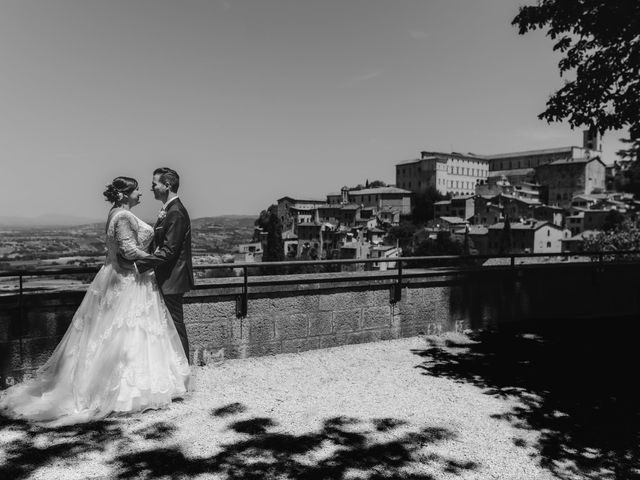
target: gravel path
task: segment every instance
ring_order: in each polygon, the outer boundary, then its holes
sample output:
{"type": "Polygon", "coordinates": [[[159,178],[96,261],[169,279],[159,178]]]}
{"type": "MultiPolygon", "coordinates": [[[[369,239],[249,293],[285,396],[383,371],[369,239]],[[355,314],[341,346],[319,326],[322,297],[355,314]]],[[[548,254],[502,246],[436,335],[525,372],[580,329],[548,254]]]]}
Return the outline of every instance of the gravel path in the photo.
{"type": "Polygon", "coordinates": [[[535,444],[539,432],[514,428],[513,424],[497,417],[518,407],[514,400],[496,398],[471,385],[429,375],[418,367],[426,360],[414,353],[427,347],[425,338],[413,338],[266,357],[243,359],[195,369],[193,393],[165,410],[112,419],[92,427],[46,430],[26,425],[6,424],[0,432],[0,478],[73,479],[102,478],[274,478],[454,479],[549,479],[557,477],[539,466],[538,452],[528,445],[535,444]]]}

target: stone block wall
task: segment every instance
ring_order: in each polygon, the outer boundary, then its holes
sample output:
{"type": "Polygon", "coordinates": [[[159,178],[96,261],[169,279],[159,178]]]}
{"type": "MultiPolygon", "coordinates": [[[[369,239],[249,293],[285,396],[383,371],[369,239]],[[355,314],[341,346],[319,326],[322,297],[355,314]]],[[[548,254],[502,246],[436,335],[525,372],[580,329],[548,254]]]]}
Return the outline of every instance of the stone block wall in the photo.
{"type": "MultiPolygon", "coordinates": [[[[529,322],[561,322],[568,319],[601,318],[605,329],[607,317],[636,317],[640,312],[640,298],[635,291],[640,280],[640,263],[599,268],[591,265],[580,266],[561,264],[489,269],[472,272],[454,272],[426,278],[408,278],[404,280],[400,302],[390,303],[390,290],[394,281],[387,272],[366,280],[349,280],[349,274],[340,274],[334,281],[318,283],[301,282],[291,285],[264,284],[259,287],[250,287],[247,316],[236,318],[236,298],[241,289],[236,285],[214,287],[205,285],[185,297],[185,320],[190,340],[192,362],[197,365],[216,363],[229,359],[284,353],[293,353],[313,349],[413,336],[421,334],[432,335],[455,330],[494,328],[529,322]]],[[[0,296],[0,389],[30,374],[45,362],[66,330],[83,296],[83,292],[57,292],[53,294],[24,295],[24,310],[20,319],[17,296],[0,296]]]]}

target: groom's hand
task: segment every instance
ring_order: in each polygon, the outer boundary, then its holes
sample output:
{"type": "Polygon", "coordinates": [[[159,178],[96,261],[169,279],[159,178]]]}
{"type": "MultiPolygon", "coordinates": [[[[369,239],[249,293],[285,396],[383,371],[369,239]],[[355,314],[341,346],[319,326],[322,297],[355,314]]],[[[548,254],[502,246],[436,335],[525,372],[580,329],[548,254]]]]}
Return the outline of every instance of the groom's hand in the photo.
{"type": "Polygon", "coordinates": [[[137,272],[134,261],[127,259],[122,255],[118,253],[117,257],[119,266],[124,270],[128,271],[137,272]]]}

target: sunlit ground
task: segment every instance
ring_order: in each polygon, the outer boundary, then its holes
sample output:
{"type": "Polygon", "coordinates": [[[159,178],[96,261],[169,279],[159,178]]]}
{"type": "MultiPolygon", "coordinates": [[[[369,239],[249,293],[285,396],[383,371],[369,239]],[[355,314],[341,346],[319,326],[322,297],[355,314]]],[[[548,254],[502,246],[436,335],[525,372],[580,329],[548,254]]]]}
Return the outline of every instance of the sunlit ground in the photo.
{"type": "MultiPolygon", "coordinates": [[[[195,389],[189,397],[165,409],[83,426],[49,429],[6,421],[0,434],[0,478],[206,478],[451,479],[489,479],[614,478],[625,461],[625,478],[634,478],[638,444],[623,436],[630,425],[628,418],[618,418],[619,439],[608,443],[597,417],[611,413],[603,403],[585,395],[588,390],[578,391],[570,376],[556,396],[548,390],[558,381],[551,371],[566,373],[566,365],[552,367],[563,344],[548,343],[541,335],[505,335],[496,344],[496,337],[481,338],[478,344],[459,336],[447,340],[421,337],[283,355],[236,360],[195,369],[195,389]],[[579,413],[569,386],[583,398],[579,413]],[[581,415],[577,427],[573,420],[576,413],[581,415]]],[[[579,359],[568,362],[574,368],[579,359]]]]}

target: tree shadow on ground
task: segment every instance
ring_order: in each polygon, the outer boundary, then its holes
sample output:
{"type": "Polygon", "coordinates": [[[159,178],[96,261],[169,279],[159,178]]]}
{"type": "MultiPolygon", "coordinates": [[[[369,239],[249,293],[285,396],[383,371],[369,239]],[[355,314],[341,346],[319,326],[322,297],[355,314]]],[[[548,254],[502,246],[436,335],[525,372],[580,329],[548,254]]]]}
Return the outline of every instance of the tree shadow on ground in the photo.
{"type": "MultiPolygon", "coordinates": [[[[105,420],[86,424],[49,428],[28,423],[0,417],[0,429],[6,432],[12,431],[16,432],[16,439],[8,442],[1,447],[5,455],[4,463],[0,464],[0,478],[18,480],[27,478],[40,468],[53,462],[58,462],[71,465],[74,460],[93,452],[104,452],[107,447],[114,442],[119,442],[123,447],[131,440],[125,436],[117,420],[105,420]]],[[[149,427],[145,433],[151,436],[155,436],[153,427],[149,427]]]]}
{"type": "Polygon", "coordinates": [[[411,480],[435,480],[434,472],[460,473],[478,468],[477,464],[449,458],[430,452],[428,447],[454,438],[454,433],[444,428],[425,428],[417,432],[399,433],[390,438],[381,434],[405,426],[402,421],[386,418],[366,422],[359,419],[340,417],[327,419],[318,431],[297,435],[272,431],[278,426],[273,419],[261,417],[232,422],[227,428],[244,435],[242,439],[234,443],[222,445],[219,452],[209,457],[187,458],[180,447],[155,449],[119,455],[113,461],[118,478],[140,477],[145,478],[190,477],[202,474],[212,474],[231,479],[343,479],[357,472],[357,478],[372,480],[406,479],[411,480]],[[427,467],[428,473],[417,473],[409,470],[418,466],[427,467]]]}
{"type": "Polygon", "coordinates": [[[247,408],[237,402],[211,411],[211,416],[229,423],[224,427],[237,434],[238,440],[223,445],[210,457],[192,457],[185,454],[181,446],[166,446],[177,430],[173,424],[161,421],[135,428],[127,427],[119,417],[87,424],[50,428],[0,417],[0,429],[10,434],[2,446],[5,456],[0,468],[0,478],[25,479],[53,462],[71,469],[90,454],[101,453],[112,470],[108,478],[188,478],[201,474],[219,475],[223,479],[342,479],[357,474],[357,478],[369,480],[435,480],[445,473],[456,475],[479,468],[477,464],[434,453],[431,447],[456,438],[455,433],[445,428],[427,427],[416,431],[410,430],[403,421],[391,417],[368,420],[340,417],[326,419],[318,430],[300,434],[277,431],[278,426],[274,419],[263,417],[246,418],[247,408]]]}
{"type": "Polygon", "coordinates": [[[560,478],[593,478],[640,479],[640,395],[636,384],[637,342],[640,327],[621,320],[573,322],[558,320],[536,324],[522,324],[498,331],[479,333],[474,338],[478,343],[453,348],[437,346],[413,352],[426,359],[419,367],[428,375],[448,378],[485,388],[488,395],[515,398],[519,405],[505,414],[493,416],[510,422],[519,428],[540,432],[537,443],[531,446],[523,438],[514,438],[514,444],[523,447],[535,447],[539,453],[542,466],[550,470],[560,478]]]}

